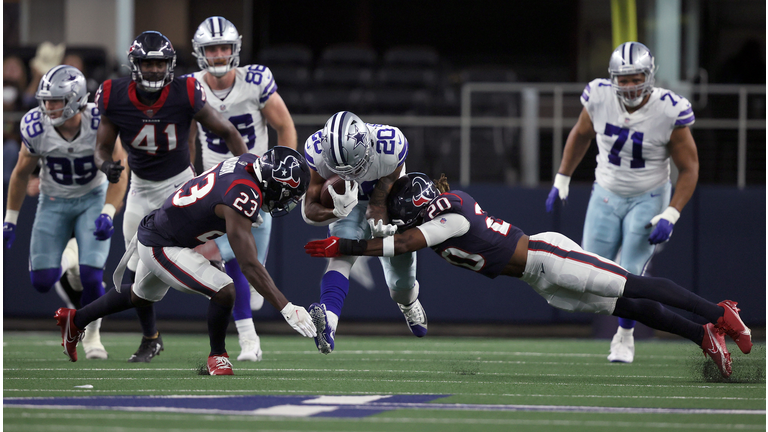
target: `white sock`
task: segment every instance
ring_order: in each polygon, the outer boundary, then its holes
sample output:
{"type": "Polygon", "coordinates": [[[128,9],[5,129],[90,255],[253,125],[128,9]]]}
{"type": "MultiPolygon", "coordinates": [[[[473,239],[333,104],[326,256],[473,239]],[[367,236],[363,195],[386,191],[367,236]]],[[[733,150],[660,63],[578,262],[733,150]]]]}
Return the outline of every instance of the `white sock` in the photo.
{"type": "Polygon", "coordinates": [[[83,340],[83,344],[89,343],[100,343],[100,327],[102,322],[102,317],[88,324],[85,328],[85,332],[83,340]]]}
{"type": "Polygon", "coordinates": [[[630,329],[622,328],[624,327],[619,326],[617,333],[623,337],[632,336],[634,331],[634,327],[630,329]]]}
{"type": "Polygon", "coordinates": [[[326,316],[328,320],[329,324],[334,331],[336,331],[338,323],[339,318],[335,313],[330,311],[326,311],[326,316]]]}
{"type": "Polygon", "coordinates": [[[238,333],[240,339],[254,340],[258,341],[259,339],[258,335],[257,335],[253,321],[250,317],[246,319],[236,320],[235,322],[238,333]]]}

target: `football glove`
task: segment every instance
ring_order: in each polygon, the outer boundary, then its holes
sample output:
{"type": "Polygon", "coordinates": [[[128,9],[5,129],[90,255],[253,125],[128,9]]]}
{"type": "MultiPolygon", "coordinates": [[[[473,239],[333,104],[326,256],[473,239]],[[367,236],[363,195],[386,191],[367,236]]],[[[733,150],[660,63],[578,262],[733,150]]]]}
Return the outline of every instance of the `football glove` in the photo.
{"type": "Polygon", "coordinates": [[[105,173],[109,182],[114,183],[119,182],[122,172],[126,168],[121,165],[122,161],[118,160],[119,161],[106,161],[101,165],[100,170],[105,173]]]}
{"type": "Polygon", "coordinates": [[[569,192],[569,183],[571,178],[572,177],[557,173],[555,179],[554,184],[551,190],[548,195],[546,202],[546,211],[549,212],[553,211],[554,204],[558,196],[565,206],[569,192]]]}
{"type": "Polygon", "coordinates": [[[391,236],[395,234],[397,230],[397,226],[390,224],[383,224],[383,220],[379,220],[378,223],[375,223],[373,218],[368,219],[368,223],[371,229],[371,233],[373,237],[386,237],[391,236]]]}
{"type": "Polygon", "coordinates": [[[97,240],[102,241],[109,239],[113,235],[114,231],[113,220],[111,216],[105,213],[101,213],[98,217],[95,222],[96,229],[93,233],[97,240]]]}
{"type": "Polygon", "coordinates": [[[315,326],[309,314],[304,307],[294,306],[290,301],[280,312],[291,327],[304,337],[316,337],[317,335],[315,326]]]}
{"type": "Polygon", "coordinates": [[[338,237],[332,236],[325,239],[310,241],[305,246],[305,252],[314,257],[336,257],[341,256],[339,249],[340,242],[338,237]]]}
{"type": "Polygon", "coordinates": [[[15,234],[16,224],[11,223],[6,221],[3,226],[3,237],[6,248],[10,249],[15,239],[15,234]]]}
{"type": "Polygon", "coordinates": [[[264,221],[263,217],[259,214],[257,214],[257,221],[252,223],[252,228],[256,228],[260,227],[263,223],[264,221]]]}
{"type": "Polygon", "coordinates": [[[663,212],[651,219],[650,223],[646,225],[646,229],[652,226],[656,226],[649,237],[649,244],[659,244],[668,241],[672,234],[674,225],[680,217],[679,211],[672,206],[666,208],[663,212]]]}
{"type": "Polygon", "coordinates": [[[358,203],[358,185],[355,181],[345,182],[345,187],[346,189],[344,194],[338,194],[331,186],[328,191],[333,200],[334,205],[333,214],[339,218],[346,218],[358,203]],[[351,182],[352,186],[349,186],[351,182]]]}

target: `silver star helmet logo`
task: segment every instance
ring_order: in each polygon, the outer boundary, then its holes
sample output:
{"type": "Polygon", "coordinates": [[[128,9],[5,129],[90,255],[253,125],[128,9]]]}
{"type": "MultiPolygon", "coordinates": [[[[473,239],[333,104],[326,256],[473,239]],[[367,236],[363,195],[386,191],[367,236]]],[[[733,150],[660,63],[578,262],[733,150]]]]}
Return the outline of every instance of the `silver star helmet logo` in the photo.
{"type": "Polygon", "coordinates": [[[357,124],[353,124],[352,127],[355,129],[349,132],[346,136],[347,139],[351,139],[355,140],[353,148],[354,149],[361,145],[365,146],[366,142],[367,132],[359,131],[357,124]]]}

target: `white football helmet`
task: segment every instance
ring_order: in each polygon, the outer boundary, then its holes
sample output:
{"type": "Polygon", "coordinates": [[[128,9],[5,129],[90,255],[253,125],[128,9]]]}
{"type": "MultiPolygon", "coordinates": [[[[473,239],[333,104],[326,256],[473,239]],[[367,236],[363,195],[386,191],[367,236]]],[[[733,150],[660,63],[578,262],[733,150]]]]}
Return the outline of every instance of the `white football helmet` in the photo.
{"type": "Polygon", "coordinates": [[[333,115],[326,123],[323,129],[321,142],[323,158],[330,170],[343,179],[349,181],[356,181],[364,177],[371,165],[374,142],[373,131],[356,115],[347,111],[342,111],[333,115]]]}
{"type": "Polygon", "coordinates": [[[610,58],[608,72],[609,70],[612,86],[620,100],[629,107],[636,107],[642,102],[646,95],[651,93],[653,89],[655,73],[657,69],[654,61],[654,57],[648,48],[643,44],[636,42],[628,42],[618,46],[613,52],[610,58]],[[642,72],[645,76],[645,82],[636,86],[619,86],[617,79],[620,76],[637,74],[642,72]]]}
{"type": "Polygon", "coordinates": [[[239,54],[241,49],[242,39],[236,28],[231,22],[224,18],[219,16],[215,16],[208,18],[202,22],[196,31],[192,40],[193,48],[193,54],[197,59],[198,65],[202,70],[206,70],[213,75],[217,77],[221,77],[231,70],[238,67],[240,60],[239,54]],[[205,46],[221,45],[225,45],[230,44],[232,48],[231,54],[227,59],[227,64],[215,66],[209,64],[205,51],[205,46]]]}
{"type": "Polygon", "coordinates": [[[52,125],[59,126],[84,109],[88,101],[87,85],[84,75],[75,67],[63,65],[59,65],[47,72],[41,79],[35,96],[38,101],[41,112],[49,119],[52,125]],[[64,101],[63,107],[55,110],[48,110],[44,102],[52,100],[64,101]],[[60,113],[57,118],[51,116],[60,113]]]}

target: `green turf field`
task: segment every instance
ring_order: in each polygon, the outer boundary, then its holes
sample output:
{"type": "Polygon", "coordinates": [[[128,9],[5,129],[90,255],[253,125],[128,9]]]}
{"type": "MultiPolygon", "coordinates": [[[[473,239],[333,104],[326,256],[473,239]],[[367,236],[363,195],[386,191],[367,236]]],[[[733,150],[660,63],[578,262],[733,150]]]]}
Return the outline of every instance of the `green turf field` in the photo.
{"type": "MultiPolygon", "coordinates": [[[[207,335],[163,334],[166,349],[148,365],[125,362],[139,343],[139,334],[102,333],[102,340],[109,353],[110,360],[86,360],[80,347],[80,361],[71,364],[62,352],[60,333],[4,333],[4,431],[103,431],[313,431],[603,431],[766,430],[765,344],[756,344],[750,355],[742,355],[734,344],[728,344],[733,356],[733,376],[723,380],[697,347],[686,341],[637,341],[635,364],[613,364],[606,361],[608,340],[373,337],[338,336],[336,351],[327,356],[317,353],[312,340],[294,336],[262,336],[263,361],[258,363],[235,362],[235,377],[198,376],[198,370],[207,356],[207,335]],[[135,399],[149,407],[132,407],[135,399]],[[110,400],[120,409],[105,407],[110,400]],[[125,394],[143,398],[119,398],[125,394]]],[[[233,359],[239,351],[236,335],[227,336],[233,359]]]]}

